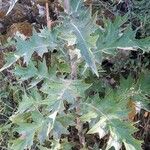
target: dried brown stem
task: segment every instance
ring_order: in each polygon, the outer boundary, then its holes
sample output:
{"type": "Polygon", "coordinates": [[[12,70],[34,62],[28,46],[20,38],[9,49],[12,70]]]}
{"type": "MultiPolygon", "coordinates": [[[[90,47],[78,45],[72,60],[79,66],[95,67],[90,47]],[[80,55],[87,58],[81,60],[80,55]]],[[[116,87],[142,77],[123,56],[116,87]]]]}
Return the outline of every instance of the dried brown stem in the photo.
{"type": "Polygon", "coordinates": [[[46,0],[45,6],[46,8],[46,16],[47,26],[50,30],[52,24],[52,20],[50,18],[49,9],[49,5],[48,0],[46,0]]]}
{"type": "Polygon", "coordinates": [[[81,113],[80,106],[80,97],[77,97],[76,100],[77,104],[76,109],[77,116],[76,121],[76,127],[78,130],[78,132],[79,140],[83,147],[85,147],[85,137],[83,131],[83,124],[80,119],[80,111],[81,113]]]}
{"type": "MultiPolygon", "coordinates": [[[[46,0],[45,6],[46,8],[46,16],[47,26],[50,30],[52,26],[52,20],[50,18],[49,9],[49,5],[48,0],[46,0]]],[[[49,52],[45,55],[47,67],[50,68],[51,64],[51,52],[49,52]]]]}

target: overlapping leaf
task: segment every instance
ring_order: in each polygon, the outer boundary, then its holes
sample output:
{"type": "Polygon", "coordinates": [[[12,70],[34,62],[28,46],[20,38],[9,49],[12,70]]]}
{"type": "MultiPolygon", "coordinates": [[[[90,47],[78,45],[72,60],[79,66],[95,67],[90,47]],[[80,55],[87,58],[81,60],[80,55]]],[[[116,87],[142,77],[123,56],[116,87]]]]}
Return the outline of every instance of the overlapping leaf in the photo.
{"type": "MultiPolygon", "coordinates": [[[[37,136],[38,134],[37,139],[41,142],[39,143],[43,143],[49,135],[49,134],[53,129],[53,137],[61,138],[60,137],[61,134],[67,133],[67,129],[63,126],[61,122],[56,120],[56,116],[59,111],[63,111],[63,103],[64,102],[59,99],[58,100],[58,95],[53,94],[53,98],[52,96],[45,99],[43,99],[37,90],[32,89],[30,96],[28,96],[25,94],[22,100],[19,105],[17,112],[10,118],[12,122],[18,126],[13,130],[20,134],[20,137],[14,141],[10,148],[18,150],[21,149],[30,148],[33,144],[34,139],[36,134],[37,136]],[[42,113],[40,113],[39,108],[43,108],[46,110],[42,113]],[[44,113],[45,113],[47,114],[45,116],[44,113]],[[50,111],[50,107],[52,108],[50,111]]],[[[67,116],[64,117],[67,118],[67,116]]]]}
{"type": "Polygon", "coordinates": [[[92,49],[96,47],[96,41],[98,37],[98,36],[93,34],[98,27],[95,22],[96,22],[96,17],[98,16],[94,15],[95,16],[91,17],[91,13],[89,9],[82,8],[82,10],[80,7],[80,11],[77,13],[71,15],[74,15],[64,20],[64,26],[63,30],[66,31],[62,33],[62,35],[70,44],[70,40],[68,36],[67,37],[64,35],[73,35],[70,37],[73,37],[77,48],[79,49],[82,57],[83,57],[87,64],[97,76],[99,76],[98,75],[95,59],[93,54],[92,49]]]}
{"type": "Polygon", "coordinates": [[[84,121],[89,121],[90,123],[91,128],[88,132],[88,134],[99,133],[100,138],[104,137],[106,134],[110,133],[109,141],[108,141],[106,150],[107,149],[111,149],[109,148],[113,147],[117,150],[121,148],[123,142],[125,145],[126,149],[132,148],[134,150],[136,149],[141,150],[141,142],[133,138],[131,134],[135,133],[136,132],[135,128],[132,123],[126,121],[128,116],[127,104],[129,99],[131,95],[130,91],[127,87],[126,92],[124,89],[124,93],[109,91],[106,92],[110,94],[107,94],[104,99],[100,99],[99,96],[93,96],[95,97],[89,99],[88,101],[83,103],[83,108],[86,107],[85,111],[86,113],[80,118],[84,121]],[[90,116],[89,113],[94,113],[94,114],[90,116]],[[87,113],[86,111],[87,107],[89,108],[87,113]]]}
{"type": "Polygon", "coordinates": [[[29,88],[31,88],[35,86],[40,82],[43,80],[48,80],[53,76],[49,75],[52,74],[48,72],[48,68],[47,68],[45,59],[44,58],[43,62],[39,62],[37,68],[35,65],[33,61],[30,61],[28,65],[25,67],[21,67],[18,65],[16,65],[15,70],[12,72],[16,75],[15,76],[19,78],[18,82],[19,81],[22,82],[28,80],[29,78],[31,82],[30,83],[29,88]]]}
{"type": "Polygon", "coordinates": [[[40,56],[42,57],[44,53],[48,52],[48,50],[54,50],[57,46],[57,31],[52,31],[45,28],[46,29],[44,29],[40,31],[42,32],[38,33],[35,31],[34,31],[32,36],[29,39],[25,40],[22,39],[18,37],[16,37],[16,42],[14,44],[16,47],[16,51],[7,57],[6,58],[6,63],[0,70],[1,71],[9,67],[20,58],[23,57],[24,59],[24,63],[28,64],[31,58],[33,53],[35,52],[40,56]],[[10,60],[11,58],[11,62],[10,60]]]}
{"type": "Polygon", "coordinates": [[[111,136],[107,144],[108,145],[106,149],[112,148],[110,147],[112,146],[117,147],[116,150],[118,149],[118,150],[120,149],[122,145],[121,142],[123,142],[126,148],[126,150],[139,150],[143,149],[141,147],[141,141],[137,140],[138,139],[133,138],[133,134],[138,130],[133,126],[133,123],[131,123],[119,120],[120,119],[113,119],[112,118],[111,123],[107,123],[109,124],[110,132],[111,136]],[[119,146],[120,144],[120,148],[119,146]]]}
{"type": "Polygon", "coordinates": [[[115,50],[118,48],[126,50],[137,50],[138,47],[144,51],[149,51],[150,45],[149,43],[150,39],[149,37],[144,39],[135,39],[135,37],[136,31],[133,31],[130,25],[126,25],[128,26],[123,29],[123,27],[120,27],[127,21],[127,17],[125,16],[123,17],[117,17],[113,22],[109,20],[104,20],[104,28],[102,29],[97,30],[97,35],[98,33],[99,37],[97,41],[97,50],[93,53],[97,56],[99,57],[102,55],[103,51],[104,53],[115,54],[115,50]]]}
{"type": "Polygon", "coordinates": [[[48,94],[49,98],[50,97],[54,95],[58,97],[57,100],[66,100],[71,103],[74,103],[74,101],[76,98],[77,97],[84,97],[84,93],[85,89],[89,88],[87,87],[89,86],[81,81],[64,80],[56,80],[54,81],[49,81],[48,83],[44,83],[43,87],[41,89],[42,92],[48,94]]]}
{"type": "Polygon", "coordinates": [[[39,140],[42,144],[48,136],[50,132],[53,128],[55,122],[56,114],[58,114],[54,112],[47,117],[45,117],[37,111],[32,111],[34,112],[31,112],[32,123],[22,122],[24,123],[17,122],[13,122],[15,123],[19,126],[14,129],[14,130],[20,134],[20,137],[16,140],[13,143],[11,147],[12,149],[19,150],[23,150],[27,148],[31,148],[31,147],[33,144],[34,138],[37,133],[38,137],[39,140]]]}

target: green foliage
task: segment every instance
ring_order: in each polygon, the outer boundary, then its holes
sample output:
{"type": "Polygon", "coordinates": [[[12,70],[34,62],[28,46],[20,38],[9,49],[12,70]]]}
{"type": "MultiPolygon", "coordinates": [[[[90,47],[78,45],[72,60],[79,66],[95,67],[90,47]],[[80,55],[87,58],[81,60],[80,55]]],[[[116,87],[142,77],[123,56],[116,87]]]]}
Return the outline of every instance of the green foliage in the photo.
{"type": "Polygon", "coordinates": [[[25,40],[18,37],[15,38],[16,42],[14,43],[16,48],[16,52],[14,53],[10,53],[6,58],[7,63],[6,63],[4,67],[0,69],[0,71],[2,71],[7,68],[11,66],[14,63],[20,58],[23,57],[24,59],[24,63],[28,64],[30,59],[34,52],[35,52],[40,56],[42,57],[44,53],[48,52],[48,50],[49,50],[53,51],[56,47],[58,43],[55,42],[57,42],[56,40],[57,36],[57,31],[49,31],[49,30],[45,28],[39,33],[38,33],[34,30],[33,34],[30,38],[29,40],[25,40]]]}
{"type": "MultiPolygon", "coordinates": [[[[150,6],[150,1],[148,0],[133,0],[132,10],[131,14],[132,12],[132,18],[136,19],[135,18],[137,19],[135,20],[140,20],[142,23],[143,24],[141,28],[142,32],[141,31],[142,36],[149,36],[150,34],[150,23],[149,25],[150,17],[150,8],[149,10],[150,6]]],[[[136,24],[133,19],[133,23],[135,27],[136,25],[136,24]]]]}
{"type": "Polygon", "coordinates": [[[33,144],[34,138],[37,134],[37,138],[41,144],[42,143],[43,143],[49,135],[51,131],[54,139],[59,140],[62,134],[66,134],[68,133],[67,129],[68,125],[73,125],[75,124],[73,120],[75,119],[73,115],[71,114],[64,114],[65,107],[64,106],[64,101],[66,101],[74,106],[75,104],[75,98],[79,96],[80,97],[82,97],[84,92],[87,87],[83,88],[83,83],[79,81],[65,80],[61,80],[55,79],[55,81],[49,81],[48,84],[45,82],[40,90],[44,95],[44,93],[46,94],[43,99],[41,95],[36,89],[32,88],[31,93],[27,95],[26,93],[22,96],[22,100],[19,104],[18,108],[16,112],[11,118],[12,123],[17,125],[17,127],[13,130],[20,134],[20,137],[12,143],[11,149],[15,149],[16,150],[30,148],[33,144]],[[42,109],[42,111],[39,110],[42,109]],[[59,114],[58,116],[56,115],[59,114]]]}
{"type": "Polygon", "coordinates": [[[127,16],[123,16],[125,17],[118,17],[112,22],[108,20],[104,20],[104,30],[97,30],[99,36],[97,42],[96,41],[97,47],[96,52],[95,50],[96,55],[101,55],[102,52],[107,53],[114,54],[114,50],[119,49],[129,50],[131,49],[135,50],[138,48],[142,49],[144,51],[149,51],[150,44],[149,46],[149,44],[150,38],[148,37],[144,39],[140,40],[135,39],[135,34],[136,32],[132,30],[130,25],[126,25],[128,26],[124,28],[124,32],[123,30],[122,32],[120,27],[127,21],[127,16]]]}
{"type": "Polygon", "coordinates": [[[113,147],[116,149],[120,149],[122,145],[123,142],[127,150],[132,149],[136,150],[137,149],[141,149],[141,142],[135,139],[131,136],[133,133],[137,131],[133,125],[133,123],[128,122],[128,111],[127,106],[129,101],[133,96],[137,94],[132,90],[133,86],[129,86],[129,84],[124,84],[125,82],[128,83],[133,83],[129,78],[128,81],[124,81],[122,82],[122,86],[116,91],[110,90],[109,88],[106,93],[107,95],[102,99],[100,99],[98,95],[86,100],[82,105],[83,105],[83,110],[85,110],[85,112],[81,118],[81,120],[90,122],[91,129],[88,132],[88,134],[99,133],[100,138],[102,138],[107,134],[109,133],[109,140],[107,144],[107,148],[106,149],[113,147]]]}
{"type": "MultiPolygon", "coordinates": [[[[100,138],[102,138],[106,135],[109,135],[109,138],[106,149],[109,149],[113,147],[117,150],[120,149],[123,143],[127,150],[141,150],[141,141],[136,140],[132,135],[137,131],[132,123],[128,119],[129,108],[127,106],[130,99],[132,99],[135,103],[140,102],[144,104],[143,109],[147,100],[146,94],[149,94],[149,78],[148,73],[143,74],[137,83],[129,75],[128,80],[122,78],[120,81],[120,86],[115,89],[111,89],[108,85],[102,86],[101,78],[97,78],[100,73],[98,69],[102,59],[103,54],[114,53],[119,49],[128,50],[132,49],[136,50],[139,48],[145,51],[149,51],[150,47],[149,42],[149,38],[139,40],[135,39],[135,32],[132,31],[130,25],[123,27],[124,24],[127,20],[127,16],[123,17],[119,17],[113,22],[109,20],[104,20],[104,28],[99,27],[96,23],[97,15],[91,15],[91,10],[83,6],[83,1],[71,0],[69,8],[66,8],[65,12],[60,15],[60,21],[63,23],[50,30],[45,28],[38,33],[34,31],[32,36],[26,40],[16,37],[13,43],[16,47],[16,51],[7,55],[6,59],[6,63],[0,71],[7,69],[11,66],[14,65],[11,69],[11,73],[14,75],[17,83],[17,88],[21,88],[19,95],[18,105],[15,111],[9,119],[9,123],[13,129],[12,133],[18,133],[18,137],[11,138],[9,142],[9,149],[18,150],[30,149],[34,146],[44,150],[45,149],[71,149],[71,145],[66,139],[61,136],[69,134],[68,127],[76,125],[75,119],[80,116],[82,123],[89,123],[90,128],[87,134],[92,134],[99,133],[100,138]],[[81,56],[77,58],[76,63],[80,65],[82,69],[88,65],[96,76],[90,73],[84,72],[81,77],[74,80],[70,79],[71,70],[72,66],[68,67],[71,63],[68,58],[70,50],[69,46],[73,46],[72,54],[75,50],[79,49],[81,56]],[[51,59],[50,66],[47,64],[44,54],[48,55],[50,51],[52,56],[56,54],[52,54],[54,49],[57,49],[59,56],[57,55],[51,59]],[[75,111],[78,105],[80,105],[80,115],[75,111]],[[41,57],[41,60],[35,59],[34,56],[35,53],[41,57]],[[16,61],[20,61],[24,64],[22,65],[16,61]],[[95,93],[91,94],[89,93],[93,90],[95,93]],[[82,62],[84,58],[86,65],[82,62]],[[50,144],[45,145],[48,140],[50,144]],[[98,95],[101,92],[103,96],[98,95]],[[63,76],[65,72],[67,75],[63,76]]],[[[4,133],[4,127],[2,127],[0,131],[4,133]]],[[[76,72],[80,74],[78,66],[76,72]]]]}
{"type": "Polygon", "coordinates": [[[63,30],[64,32],[61,33],[65,40],[69,43],[70,43],[70,37],[71,37],[75,38],[73,39],[74,43],[71,44],[76,44],[76,47],[79,49],[82,56],[85,60],[88,65],[92,69],[94,73],[98,76],[98,74],[93,53],[92,50],[92,49],[96,47],[96,42],[97,36],[93,35],[92,35],[98,27],[96,24],[96,16],[95,14],[92,18],[91,15],[90,9],[81,8],[82,5],[80,5],[81,1],[77,2],[79,3],[73,1],[73,7],[74,9],[71,8],[71,10],[75,10],[72,12],[72,16],[66,17],[65,16],[63,30]],[[69,37],[67,36],[67,40],[66,38],[66,34],[67,35],[69,35],[69,37]],[[82,11],[80,10],[83,9],[82,11]]]}

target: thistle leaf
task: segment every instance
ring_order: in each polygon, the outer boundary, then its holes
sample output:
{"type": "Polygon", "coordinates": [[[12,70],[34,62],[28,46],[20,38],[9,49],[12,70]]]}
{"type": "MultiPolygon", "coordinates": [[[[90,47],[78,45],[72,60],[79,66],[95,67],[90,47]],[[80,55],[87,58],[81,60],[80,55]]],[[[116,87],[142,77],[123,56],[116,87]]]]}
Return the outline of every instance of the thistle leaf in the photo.
{"type": "Polygon", "coordinates": [[[128,117],[127,104],[128,100],[127,100],[130,96],[130,90],[127,90],[126,93],[114,91],[108,91],[106,96],[102,99],[100,99],[98,95],[94,96],[94,97],[87,100],[87,104],[85,101],[83,104],[83,109],[85,106],[85,114],[83,115],[86,115],[87,110],[93,112],[97,113],[97,117],[91,116],[88,120],[91,127],[87,134],[90,134],[99,133],[100,139],[108,133],[110,133],[109,141],[108,141],[106,150],[107,149],[111,149],[109,148],[113,147],[117,150],[121,148],[123,142],[127,147],[125,148],[131,147],[136,149],[141,150],[141,141],[137,140],[132,136],[137,130],[132,123],[125,121],[124,119],[128,117]],[[129,97],[126,96],[128,95],[129,97]]]}
{"type": "Polygon", "coordinates": [[[37,33],[34,29],[33,34],[28,40],[24,40],[18,37],[15,37],[16,41],[15,45],[16,47],[16,51],[9,56],[7,60],[7,62],[0,70],[1,71],[8,68],[9,67],[19,59],[22,57],[24,58],[24,63],[28,64],[31,58],[33,53],[35,52],[40,56],[42,57],[44,53],[48,52],[48,50],[53,50],[58,46],[57,43],[58,42],[56,38],[57,32],[56,30],[52,31],[45,28],[46,29],[41,30],[41,33],[37,33]]]}
{"type": "Polygon", "coordinates": [[[149,41],[150,41],[149,37],[144,39],[136,39],[135,37],[136,31],[133,31],[130,25],[126,25],[128,26],[122,32],[121,26],[127,21],[127,17],[126,16],[124,17],[117,17],[114,22],[112,22],[109,20],[104,20],[104,28],[102,31],[101,29],[97,30],[97,35],[98,33],[99,37],[97,41],[97,50],[93,53],[96,55],[97,55],[101,56],[103,52],[106,53],[110,54],[114,54],[116,53],[116,49],[132,50],[136,50],[139,48],[143,50],[144,51],[149,51],[149,46],[150,48],[149,41]]]}

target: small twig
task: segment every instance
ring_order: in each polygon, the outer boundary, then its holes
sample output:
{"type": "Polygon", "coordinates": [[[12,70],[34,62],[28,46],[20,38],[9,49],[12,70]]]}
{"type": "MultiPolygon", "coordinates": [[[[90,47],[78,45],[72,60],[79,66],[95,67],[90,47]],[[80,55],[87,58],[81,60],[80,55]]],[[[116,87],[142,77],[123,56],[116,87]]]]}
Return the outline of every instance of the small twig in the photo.
{"type": "Polygon", "coordinates": [[[50,30],[52,25],[52,20],[50,19],[49,8],[48,0],[46,0],[45,6],[46,8],[46,16],[47,26],[50,30]]]}
{"type": "MultiPolygon", "coordinates": [[[[47,24],[47,28],[50,29],[52,28],[52,20],[50,18],[49,9],[49,5],[48,0],[46,0],[45,6],[46,8],[46,18],[47,24]]],[[[51,52],[50,52],[46,55],[45,56],[46,62],[48,69],[51,65],[51,52]]]]}

